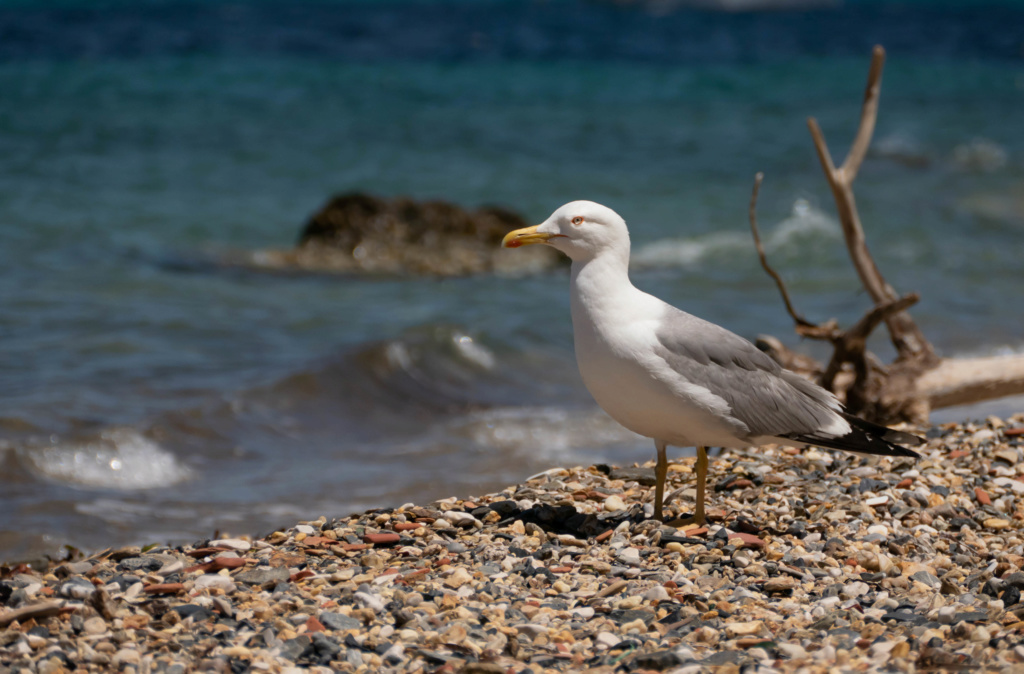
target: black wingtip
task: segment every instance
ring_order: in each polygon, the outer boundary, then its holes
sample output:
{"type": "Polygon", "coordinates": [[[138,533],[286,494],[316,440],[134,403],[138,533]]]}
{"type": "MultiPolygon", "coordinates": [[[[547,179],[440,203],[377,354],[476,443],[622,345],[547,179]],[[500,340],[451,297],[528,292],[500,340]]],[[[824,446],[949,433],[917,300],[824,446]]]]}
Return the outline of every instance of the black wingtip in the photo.
{"type": "Polygon", "coordinates": [[[896,457],[921,458],[917,452],[902,445],[907,444],[918,446],[926,442],[923,438],[875,424],[843,412],[842,416],[847,420],[852,430],[844,436],[830,438],[810,435],[790,436],[794,440],[821,447],[863,454],[896,457]]]}
{"type": "Polygon", "coordinates": [[[858,428],[868,433],[891,443],[902,445],[920,446],[925,444],[926,440],[918,436],[905,432],[896,430],[877,424],[870,422],[845,412],[840,412],[841,416],[853,427],[858,428]]]}

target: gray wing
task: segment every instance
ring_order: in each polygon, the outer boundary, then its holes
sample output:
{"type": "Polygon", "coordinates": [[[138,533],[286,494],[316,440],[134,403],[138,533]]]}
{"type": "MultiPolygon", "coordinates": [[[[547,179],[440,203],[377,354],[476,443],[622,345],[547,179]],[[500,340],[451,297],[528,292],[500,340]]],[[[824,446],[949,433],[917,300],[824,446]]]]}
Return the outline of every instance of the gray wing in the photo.
{"type": "Polygon", "coordinates": [[[782,368],[771,358],[745,339],[721,327],[669,306],[656,334],[659,344],[657,352],[678,376],[696,385],[706,388],[730,404],[732,417],[744,427],[748,437],[810,435],[833,423],[839,409],[837,401],[830,393],[797,375],[782,368]]]}

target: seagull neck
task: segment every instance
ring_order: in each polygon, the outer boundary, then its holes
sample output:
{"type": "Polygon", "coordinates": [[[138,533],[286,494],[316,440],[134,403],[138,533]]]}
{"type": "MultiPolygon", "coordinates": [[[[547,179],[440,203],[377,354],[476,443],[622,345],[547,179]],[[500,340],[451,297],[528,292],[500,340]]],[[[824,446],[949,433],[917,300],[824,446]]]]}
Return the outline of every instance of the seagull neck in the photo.
{"type": "Polygon", "coordinates": [[[631,294],[637,292],[628,275],[628,255],[605,254],[583,261],[574,261],[571,266],[572,308],[574,316],[581,311],[591,314],[607,312],[612,306],[629,301],[631,294]]]}

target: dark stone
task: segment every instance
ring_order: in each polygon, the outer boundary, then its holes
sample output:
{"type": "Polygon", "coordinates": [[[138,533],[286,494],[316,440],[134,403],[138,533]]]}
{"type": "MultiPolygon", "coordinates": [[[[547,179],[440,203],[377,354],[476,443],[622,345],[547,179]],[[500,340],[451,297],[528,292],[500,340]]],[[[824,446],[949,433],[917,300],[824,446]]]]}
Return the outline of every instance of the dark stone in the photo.
{"type": "Polygon", "coordinates": [[[850,649],[863,636],[858,632],[848,628],[842,627],[831,629],[827,632],[834,647],[850,649]]]}
{"type": "Polygon", "coordinates": [[[492,510],[490,507],[485,506],[481,506],[474,509],[470,511],[471,515],[478,519],[482,519],[488,515],[492,510]]]}
{"type": "Polygon", "coordinates": [[[926,571],[919,571],[910,576],[910,579],[920,582],[932,588],[940,588],[941,583],[937,577],[926,571]]]}
{"type": "Polygon", "coordinates": [[[6,582],[0,582],[0,605],[6,605],[15,590],[14,586],[10,583],[5,581],[6,582]]]}
{"type": "Polygon", "coordinates": [[[654,486],[656,482],[655,472],[653,468],[629,467],[612,467],[608,473],[609,478],[613,480],[634,481],[644,486],[654,486]]]}
{"type": "Polygon", "coordinates": [[[1024,572],[1014,572],[1002,580],[1006,585],[1015,587],[1018,589],[1024,589],[1024,572]]]}
{"type": "Polygon", "coordinates": [[[866,477],[861,479],[856,489],[862,494],[869,491],[878,492],[889,488],[889,484],[883,481],[866,477]]]}
{"type": "Polygon", "coordinates": [[[25,587],[20,587],[10,593],[10,597],[7,597],[7,608],[16,608],[29,600],[29,593],[25,591],[25,587]]]}
{"type": "Polygon", "coordinates": [[[342,631],[361,628],[362,624],[361,621],[342,614],[327,612],[322,612],[319,617],[320,622],[329,629],[337,631],[342,631]]]}
{"type": "Polygon", "coordinates": [[[38,625],[28,630],[28,634],[35,636],[46,638],[50,638],[51,634],[49,628],[44,625],[38,625]]]}
{"type": "Polygon", "coordinates": [[[213,617],[213,613],[208,608],[193,604],[184,604],[186,605],[174,606],[171,610],[175,612],[184,620],[191,617],[196,622],[201,622],[213,617]]]}
{"type": "Polygon", "coordinates": [[[336,658],[334,657],[342,651],[341,647],[330,637],[321,632],[314,632],[310,638],[313,653],[306,653],[306,657],[317,662],[322,665],[326,665],[336,658]]]}
{"type": "Polygon", "coordinates": [[[979,524],[972,519],[958,516],[956,517],[950,518],[949,523],[951,527],[958,530],[965,526],[967,526],[973,529],[979,528],[979,524]]]}
{"type": "Polygon", "coordinates": [[[707,666],[718,666],[732,664],[742,664],[753,661],[753,658],[742,651],[732,650],[728,651],[720,651],[712,654],[700,661],[700,664],[707,666]]]}
{"type": "Polygon", "coordinates": [[[653,652],[639,653],[631,659],[630,669],[639,668],[650,670],[661,671],[680,665],[683,661],[676,653],[670,650],[662,650],[653,652]]]}
{"type": "Polygon", "coordinates": [[[638,619],[642,620],[648,625],[655,620],[656,616],[653,612],[645,609],[631,609],[629,610],[613,610],[609,615],[610,619],[620,625],[632,622],[638,619]]]}
{"type": "Polygon", "coordinates": [[[982,589],[982,593],[994,598],[998,597],[1004,586],[1004,582],[996,578],[990,578],[984,585],[982,589]]]}
{"type": "Polygon", "coordinates": [[[111,578],[110,581],[116,583],[122,591],[125,591],[134,584],[142,582],[140,577],[132,575],[120,574],[111,578]]]}
{"type": "Polygon", "coordinates": [[[965,622],[984,622],[988,620],[988,616],[987,612],[973,611],[971,612],[956,613],[954,617],[954,623],[965,622]]]}
{"type": "Polygon", "coordinates": [[[886,576],[886,574],[882,572],[866,572],[860,574],[861,580],[868,583],[878,583],[882,581],[886,576]]]}
{"type": "Polygon", "coordinates": [[[533,246],[515,251],[502,250],[500,244],[506,233],[529,225],[520,215],[506,209],[490,206],[468,211],[458,206],[440,201],[417,201],[404,197],[389,199],[355,193],[335,197],[311,217],[301,233],[296,249],[271,256],[268,266],[345,272],[406,273],[437,275],[461,275],[499,270],[536,269],[550,268],[564,262],[560,255],[544,246],[533,246]]]}
{"type": "Polygon", "coordinates": [[[915,625],[919,625],[926,622],[926,618],[908,611],[898,610],[897,611],[889,612],[883,615],[881,620],[893,620],[898,622],[909,623],[915,625]]]}
{"type": "Polygon", "coordinates": [[[283,642],[280,648],[280,652],[281,656],[293,661],[297,661],[312,644],[310,637],[303,635],[297,637],[283,642]]]}
{"type": "Polygon", "coordinates": [[[76,596],[81,597],[86,596],[83,592],[90,594],[95,590],[95,586],[87,579],[80,577],[71,577],[60,585],[59,590],[60,595],[66,597],[71,597],[76,596]]]}
{"type": "Polygon", "coordinates": [[[931,492],[945,497],[949,495],[950,491],[948,487],[941,485],[933,485],[929,487],[931,492]]]}
{"type": "Polygon", "coordinates": [[[504,612],[506,623],[510,624],[519,623],[528,623],[529,621],[523,613],[516,609],[512,608],[506,608],[504,612]]]}
{"type": "Polygon", "coordinates": [[[489,504],[489,508],[497,513],[502,517],[508,517],[520,511],[520,509],[516,502],[511,500],[504,500],[489,504]]]}
{"type": "Polygon", "coordinates": [[[275,583],[286,581],[290,578],[290,571],[285,567],[258,567],[252,569],[246,570],[234,576],[234,580],[244,583],[254,585],[263,585],[267,583],[275,583]]]}
{"type": "Polygon", "coordinates": [[[419,649],[415,652],[426,660],[428,664],[442,665],[453,659],[453,656],[437,652],[424,649],[419,649]]]}
{"type": "Polygon", "coordinates": [[[800,520],[796,520],[791,522],[785,533],[801,539],[803,539],[807,534],[806,524],[800,520]]]}
{"type": "Polygon", "coordinates": [[[158,558],[146,556],[139,556],[135,557],[129,557],[121,560],[117,567],[122,570],[131,572],[146,573],[156,571],[163,567],[164,562],[158,558]]]}

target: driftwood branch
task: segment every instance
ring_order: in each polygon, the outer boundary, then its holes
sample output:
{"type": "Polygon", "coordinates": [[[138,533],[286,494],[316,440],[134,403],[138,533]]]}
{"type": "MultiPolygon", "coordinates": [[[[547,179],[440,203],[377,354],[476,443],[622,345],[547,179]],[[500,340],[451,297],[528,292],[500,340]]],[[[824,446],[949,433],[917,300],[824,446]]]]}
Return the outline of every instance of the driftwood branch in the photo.
{"type": "Polygon", "coordinates": [[[761,265],[767,274],[773,278],[778,288],[787,311],[796,324],[801,327],[810,328],[817,328],[818,326],[806,320],[803,316],[796,312],[790,299],[788,291],[782,278],[768,262],[759,233],[756,210],[760,187],[764,177],[763,171],[756,174],[749,206],[749,218],[752,234],[761,265]]]}
{"type": "Polygon", "coordinates": [[[867,154],[877,119],[881,80],[885,51],[880,47],[875,47],[856,135],[845,161],[837,169],[823,133],[814,117],[807,119],[815,150],[834,197],[850,259],[874,304],[857,323],[842,331],[834,320],[819,325],[808,320],[796,311],[780,274],[769,265],[757,227],[756,204],[763,176],[756,176],[749,212],[752,235],[763,268],[774,280],[799,335],[832,343],[833,355],[824,368],[812,358],[791,351],[775,338],[763,336],[758,339],[759,346],[788,368],[818,379],[823,386],[843,397],[849,410],[876,422],[926,421],[930,409],[971,403],[1016,394],[1024,394],[1024,356],[965,359],[940,359],[906,310],[920,299],[916,293],[901,296],[886,282],[868,250],[853,191],[853,183],[867,154]],[[884,321],[899,355],[893,364],[884,365],[865,348],[871,332],[884,321]]]}
{"type": "Polygon", "coordinates": [[[896,312],[904,310],[919,301],[919,295],[915,292],[901,298],[877,305],[866,313],[859,321],[833,341],[835,347],[833,356],[820,379],[820,384],[830,390],[835,390],[834,379],[846,362],[852,363],[857,374],[855,385],[865,386],[869,375],[866,360],[866,342],[871,332],[888,316],[896,312]]]}
{"type": "MultiPolygon", "coordinates": [[[[850,257],[864,287],[876,305],[897,300],[898,294],[885,280],[868,250],[853,191],[852,186],[871,141],[876,123],[885,53],[883,47],[875,46],[862,107],[860,121],[853,145],[841,167],[835,167],[824,136],[815,118],[808,118],[808,125],[818,157],[833,195],[850,257]]],[[[900,359],[912,360],[934,364],[936,360],[933,349],[911,317],[904,310],[888,315],[885,320],[893,343],[900,359]]]]}

